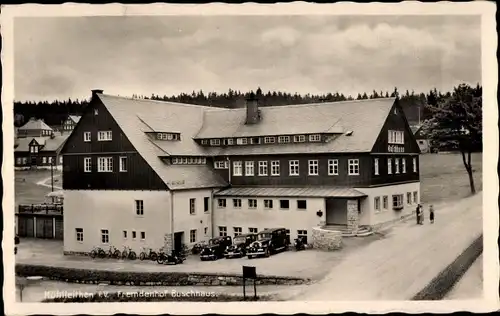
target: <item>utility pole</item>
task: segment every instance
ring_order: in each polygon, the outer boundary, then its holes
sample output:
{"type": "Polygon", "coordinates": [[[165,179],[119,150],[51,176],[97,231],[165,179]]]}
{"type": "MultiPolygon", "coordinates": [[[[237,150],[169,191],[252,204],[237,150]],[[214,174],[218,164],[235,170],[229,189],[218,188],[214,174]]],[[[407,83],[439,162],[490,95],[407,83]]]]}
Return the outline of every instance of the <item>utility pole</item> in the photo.
{"type": "Polygon", "coordinates": [[[54,159],[52,159],[51,162],[51,192],[54,192],[54,178],[53,173],[54,159]]]}

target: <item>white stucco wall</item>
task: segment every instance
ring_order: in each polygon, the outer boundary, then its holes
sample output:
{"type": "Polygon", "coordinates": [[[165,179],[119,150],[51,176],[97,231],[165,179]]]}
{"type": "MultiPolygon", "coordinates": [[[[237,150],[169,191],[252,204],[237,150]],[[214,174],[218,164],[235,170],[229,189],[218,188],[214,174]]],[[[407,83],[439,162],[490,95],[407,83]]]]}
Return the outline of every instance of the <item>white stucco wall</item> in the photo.
{"type": "Polygon", "coordinates": [[[214,235],[219,236],[219,226],[223,226],[227,227],[227,234],[234,237],[234,227],[241,227],[243,233],[248,233],[250,228],[258,228],[258,232],[266,228],[274,228],[283,227],[290,230],[290,241],[297,237],[297,230],[307,230],[308,239],[310,240],[312,235],[312,227],[316,227],[325,221],[326,211],[324,198],[257,198],[257,208],[248,209],[248,199],[254,197],[226,197],[226,208],[218,208],[217,203],[218,197],[215,197],[214,212],[214,235]],[[297,200],[307,200],[307,210],[302,210],[297,209],[297,200]],[[290,208],[287,210],[280,209],[280,199],[288,199],[290,208]],[[264,199],[269,199],[273,200],[273,209],[264,209],[264,199]],[[233,208],[233,198],[239,198],[243,201],[241,208],[233,208]],[[320,209],[323,213],[321,217],[316,214],[320,209]]]}
{"type": "Polygon", "coordinates": [[[170,191],[136,191],[64,190],[64,252],[88,252],[95,246],[100,246],[106,250],[112,245],[122,251],[124,245],[131,247],[139,254],[141,247],[149,247],[157,250],[164,245],[164,235],[170,232],[170,191]],[[140,216],[136,214],[135,200],[144,200],[144,215],[140,216]],[[109,245],[101,244],[101,229],[107,229],[109,233],[109,245]],[[79,243],[76,238],[76,228],[84,228],[84,241],[79,243]],[[140,231],[146,232],[146,238],[142,241],[140,231]],[[136,231],[136,240],[132,239],[132,231],[136,231]],[[123,235],[123,230],[127,230],[127,239],[123,235]]]}
{"type": "Polygon", "coordinates": [[[420,182],[413,182],[415,183],[410,183],[377,187],[369,188],[357,188],[355,189],[368,195],[368,197],[361,202],[360,225],[374,225],[398,219],[402,216],[411,214],[416,208],[417,204],[420,200],[420,182]],[[392,196],[397,194],[403,194],[403,204],[404,208],[399,211],[392,210],[392,196]],[[380,197],[380,212],[375,212],[375,197],[380,197]],[[383,196],[388,195],[388,209],[383,209],[383,196]],[[407,204],[407,192],[412,192],[412,204],[407,204]],[[418,201],[413,201],[413,192],[418,191],[418,201]]]}
{"type": "Polygon", "coordinates": [[[203,240],[207,240],[211,238],[211,216],[213,203],[212,198],[212,190],[208,189],[203,189],[199,190],[190,190],[172,191],[174,207],[174,232],[184,232],[183,243],[190,248],[194,243],[190,243],[190,230],[196,229],[196,242],[203,240]],[[190,199],[195,198],[195,214],[190,214],[190,199]],[[204,213],[204,198],[209,197],[209,211],[204,213]],[[204,231],[207,226],[207,235],[204,231]]]}

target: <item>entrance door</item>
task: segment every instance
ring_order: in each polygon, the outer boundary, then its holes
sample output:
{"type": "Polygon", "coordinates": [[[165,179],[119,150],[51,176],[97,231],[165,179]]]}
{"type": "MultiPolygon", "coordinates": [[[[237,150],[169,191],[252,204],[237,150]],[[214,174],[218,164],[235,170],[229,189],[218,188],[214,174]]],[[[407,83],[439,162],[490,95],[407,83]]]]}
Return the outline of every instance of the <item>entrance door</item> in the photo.
{"type": "Polygon", "coordinates": [[[64,236],[63,229],[63,219],[56,218],[55,223],[55,238],[61,240],[63,240],[64,236]]]}
{"type": "Polygon", "coordinates": [[[326,200],[326,225],[347,225],[347,199],[341,199],[331,198],[326,200]]]}
{"type": "Polygon", "coordinates": [[[177,251],[181,251],[182,249],[183,242],[184,236],[184,232],[177,232],[175,233],[174,234],[174,250],[177,251]]]}
{"type": "Polygon", "coordinates": [[[31,166],[36,166],[37,164],[37,156],[31,156],[30,159],[31,166]]]}

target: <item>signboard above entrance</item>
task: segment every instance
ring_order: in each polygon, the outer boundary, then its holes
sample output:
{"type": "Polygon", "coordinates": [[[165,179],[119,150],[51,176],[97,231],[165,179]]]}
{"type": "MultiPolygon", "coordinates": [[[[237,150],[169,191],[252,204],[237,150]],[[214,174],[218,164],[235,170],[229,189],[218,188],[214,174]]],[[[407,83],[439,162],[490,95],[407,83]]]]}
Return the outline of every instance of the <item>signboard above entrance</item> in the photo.
{"type": "Polygon", "coordinates": [[[393,153],[402,153],[406,152],[404,150],[404,146],[390,145],[388,145],[388,152],[393,153]]]}

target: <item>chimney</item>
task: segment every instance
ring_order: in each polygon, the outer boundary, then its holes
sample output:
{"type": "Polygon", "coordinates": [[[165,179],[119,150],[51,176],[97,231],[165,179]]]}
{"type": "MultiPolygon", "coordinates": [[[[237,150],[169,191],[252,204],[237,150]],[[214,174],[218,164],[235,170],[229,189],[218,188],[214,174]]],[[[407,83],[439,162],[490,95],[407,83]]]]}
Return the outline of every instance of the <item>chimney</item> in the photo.
{"type": "Polygon", "coordinates": [[[99,89],[90,90],[92,91],[92,98],[95,98],[97,94],[102,94],[103,92],[104,91],[99,89]]]}
{"type": "Polygon", "coordinates": [[[260,111],[258,108],[258,100],[253,92],[252,92],[248,98],[246,100],[246,124],[255,124],[259,122],[260,118],[260,111]]]}

